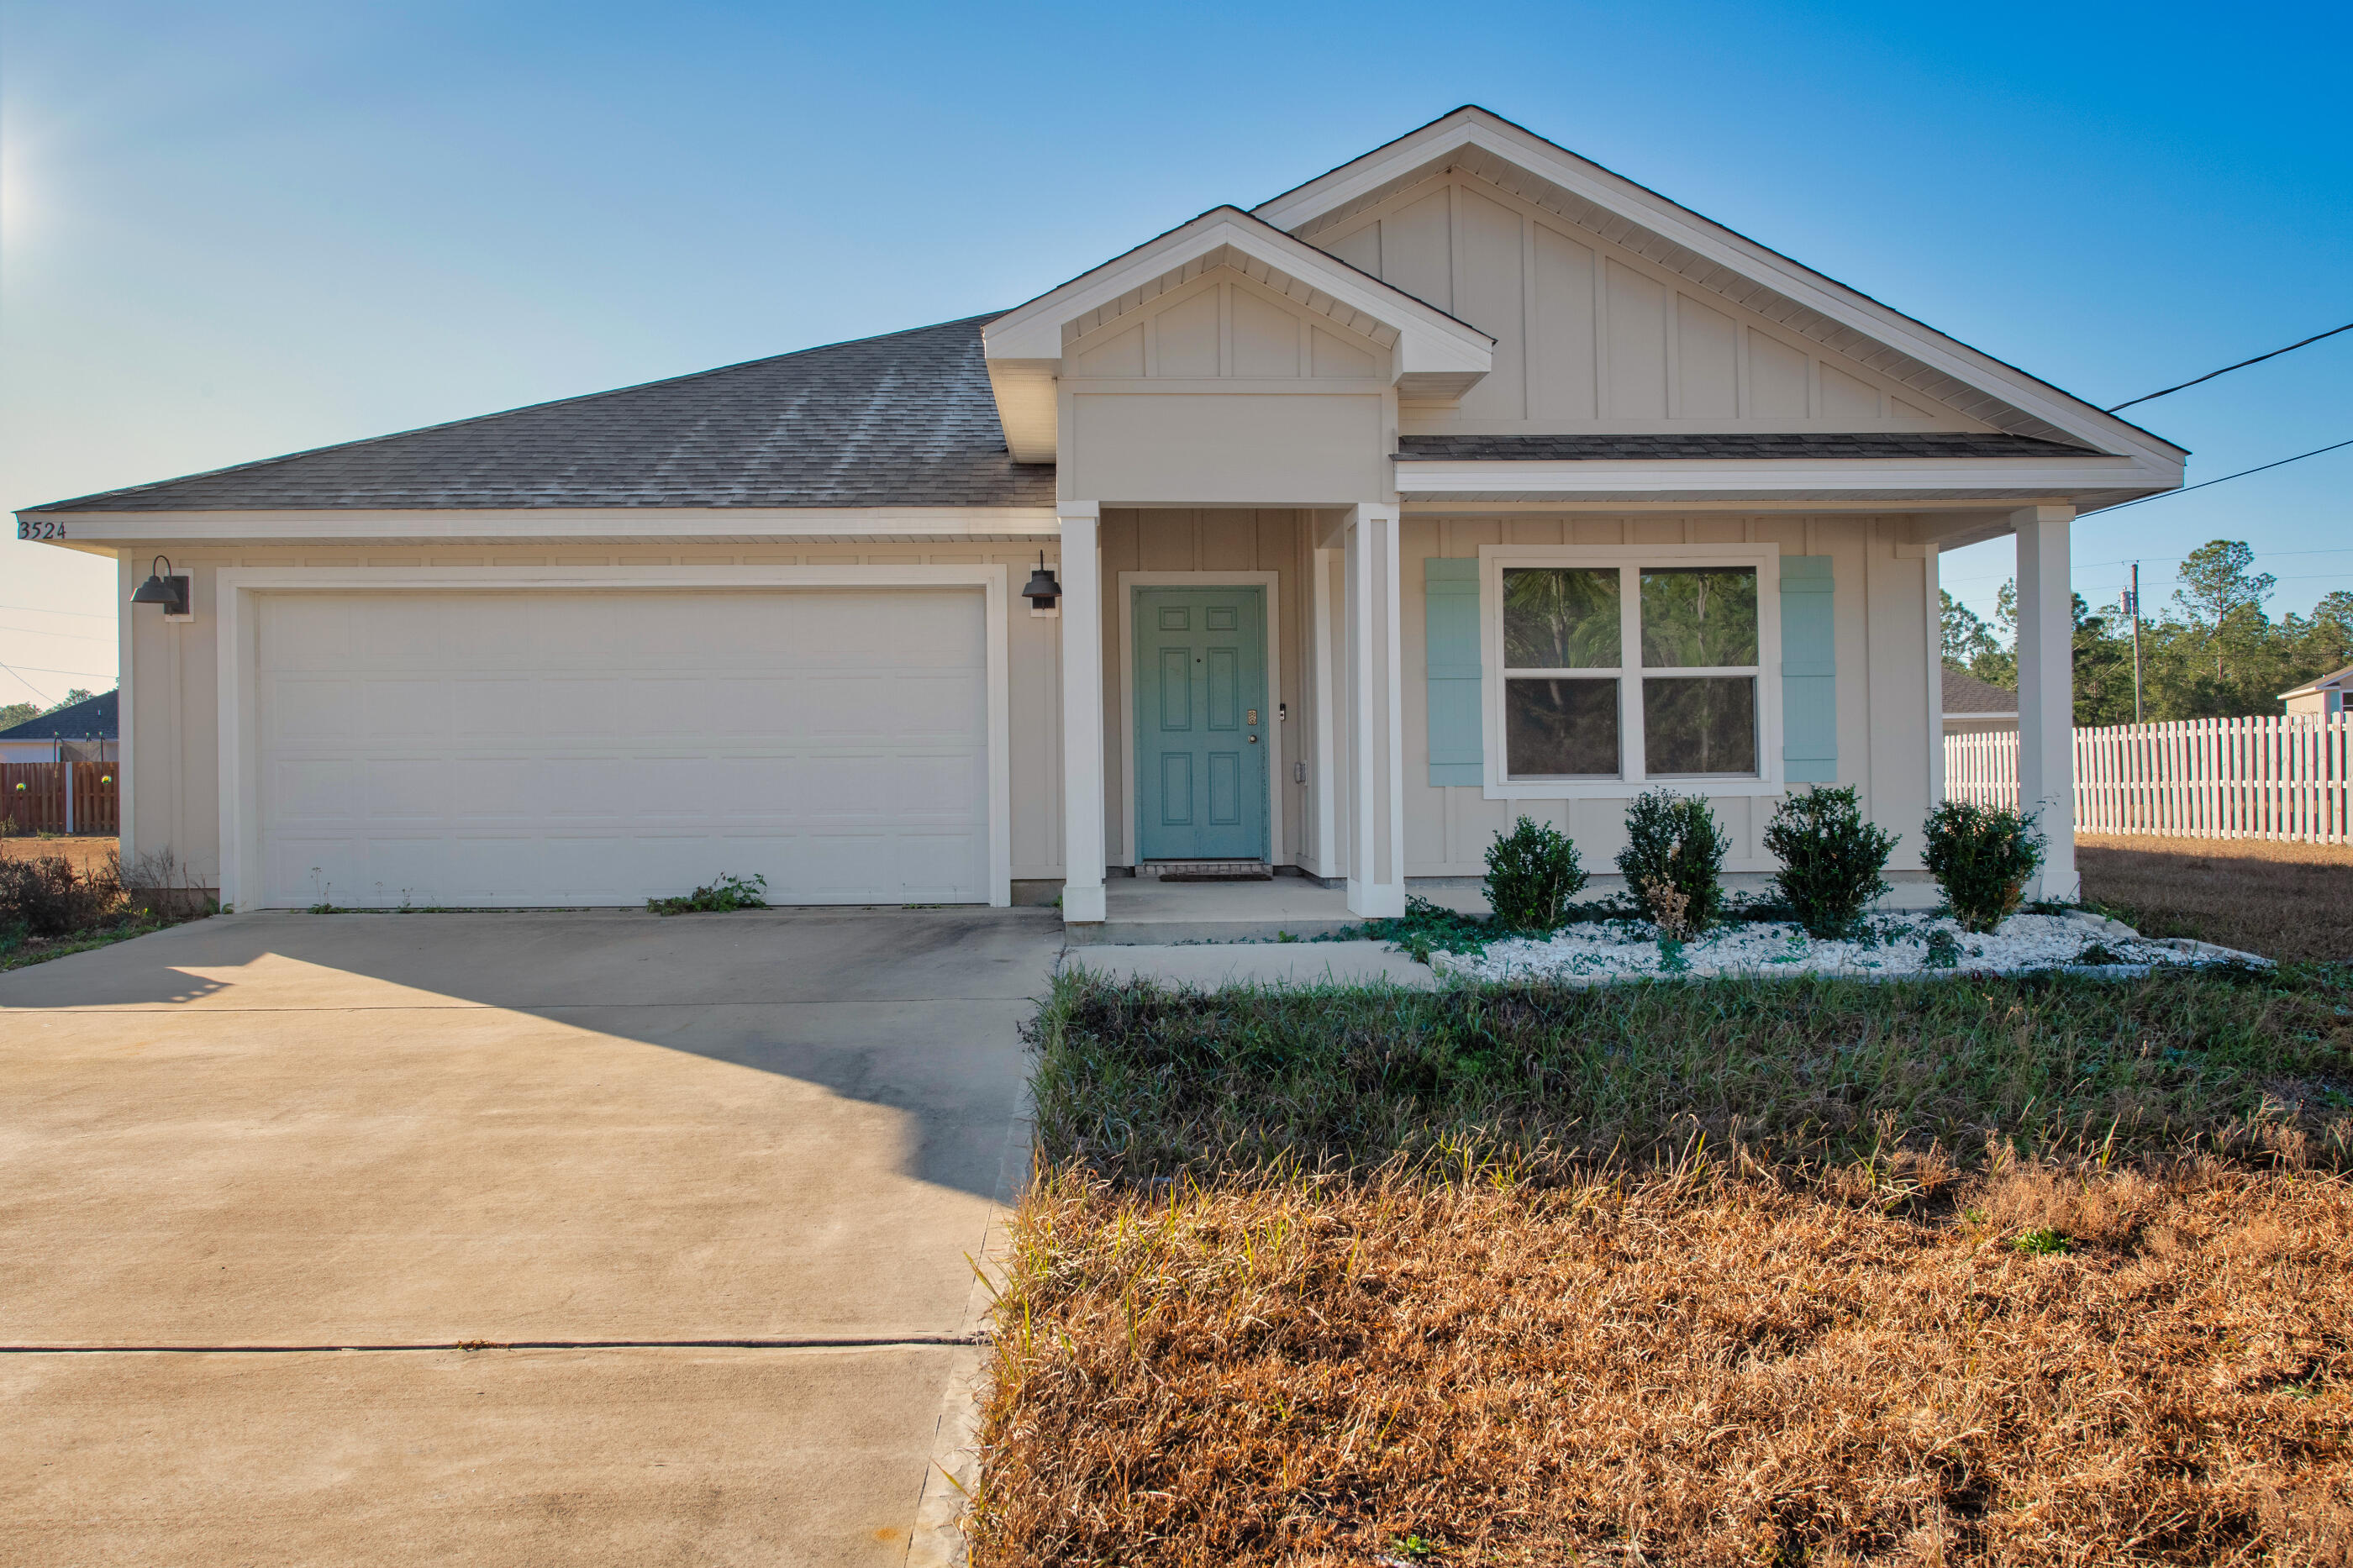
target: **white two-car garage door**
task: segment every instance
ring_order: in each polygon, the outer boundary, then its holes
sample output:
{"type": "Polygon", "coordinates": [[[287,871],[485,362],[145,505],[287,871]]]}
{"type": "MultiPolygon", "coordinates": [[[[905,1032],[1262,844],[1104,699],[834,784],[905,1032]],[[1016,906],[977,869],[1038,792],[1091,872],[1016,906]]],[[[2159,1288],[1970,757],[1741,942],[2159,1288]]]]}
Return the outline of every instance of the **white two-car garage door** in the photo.
{"type": "Polygon", "coordinates": [[[987,692],[984,596],[974,589],[647,591],[294,593],[256,595],[254,721],[262,901],[271,906],[610,906],[685,892],[723,873],[765,876],[770,903],[987,901],[990,895],[987,692]]]}

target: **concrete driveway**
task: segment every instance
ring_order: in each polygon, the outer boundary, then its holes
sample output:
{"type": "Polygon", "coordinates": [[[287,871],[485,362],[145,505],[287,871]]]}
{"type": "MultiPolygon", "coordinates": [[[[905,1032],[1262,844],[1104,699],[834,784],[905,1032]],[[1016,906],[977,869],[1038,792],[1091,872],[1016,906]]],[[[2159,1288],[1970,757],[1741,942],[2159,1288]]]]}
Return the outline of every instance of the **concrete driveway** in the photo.
{"type": "Polygon", "coordinates": [[[982,1295],[972,1268],[1027,1161],[1018,1025],[1047,982],[1061,931],[1050,910],[649,916],[623,913],[223,917],[0,977],[0,1559],[15,1563],[905,1563],[940,1543],[917,1527],[918,1503],[973,1368],[982,1295]]]}

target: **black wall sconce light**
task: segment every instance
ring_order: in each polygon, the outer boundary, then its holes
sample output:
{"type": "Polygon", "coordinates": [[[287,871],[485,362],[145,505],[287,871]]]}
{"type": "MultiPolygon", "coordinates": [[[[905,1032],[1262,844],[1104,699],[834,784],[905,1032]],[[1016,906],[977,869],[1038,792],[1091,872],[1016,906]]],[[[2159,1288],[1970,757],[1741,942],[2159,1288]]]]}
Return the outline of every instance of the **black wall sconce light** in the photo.
{"type": "Polygon", "coordinates": [[[1061,593],[1060,586],[1046,564],[1044,553],[1041,550],[1038,567],[1033,572],[1022,594],[1031,605],[1033,612],[1043,613],[1054,610],[1061,593]]]}
{"type": "Polygon", "coordinates": [[[159,555],[153,559],[151,575],[132,595],[132,603],[161,605],[167,618],[190,615],[190,579],[187,574],[174,574],[167,557],[159,555]]]}

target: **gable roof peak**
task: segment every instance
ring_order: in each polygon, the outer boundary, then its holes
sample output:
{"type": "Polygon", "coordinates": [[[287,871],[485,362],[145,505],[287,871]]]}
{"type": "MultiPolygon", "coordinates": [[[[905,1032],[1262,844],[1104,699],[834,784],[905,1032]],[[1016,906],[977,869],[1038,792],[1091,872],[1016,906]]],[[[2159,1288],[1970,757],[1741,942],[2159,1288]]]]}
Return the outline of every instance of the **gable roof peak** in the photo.
{"type": "Polygon", "coordinates": [[[1929,398],[2012,434],[2086,445],[2105,453],[2134,458],[2155,470],[2177,470],[2186,449],[1933,328],[1479,105],[1469,103],[1256,206],[1253,215],[1306,240],[1422,182],[1458,168],[1629,250],[1737,306],[1765,313],[1782,325],[1886,374],[1929,398]]]}

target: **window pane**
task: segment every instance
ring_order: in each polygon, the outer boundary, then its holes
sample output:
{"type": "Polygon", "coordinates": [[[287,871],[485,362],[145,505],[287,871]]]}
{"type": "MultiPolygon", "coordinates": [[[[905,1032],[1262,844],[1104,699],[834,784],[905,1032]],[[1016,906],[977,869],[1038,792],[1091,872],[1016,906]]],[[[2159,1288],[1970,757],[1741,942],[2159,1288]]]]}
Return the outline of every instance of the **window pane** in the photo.
{"type": "Polygon", "coordinates": [[[1642,662],[1646,668],[1662,668],[1756,665],[1758,661],[1757,574],[1753,568],[1644,568],[1641,579],[1642,662]]]}
{"type": "Polygon", "coordinates": [[[1615,570],[1558,569],[1508,569],[1504,572],[1504,663],[1514,668],[1614,668],[1620,664],[1620,574],[1615,570]]]}
{"type": "Polygon", "coordinates": [[[1747,677],[1648,679],[1643,685],[1645,770],[1649,775],[1715,773],[1752,775],[1757,773],[1755,679],[1747,677]]]}
{"type": "Polygon", "coordinates": [[[1577,775],[1615,776],[1620,773],[1618,681],[1611,679],[1537,679],[1507,680],[1505,687],[1506,762],[1508,773],[1515,777],[1577,775]]]}

